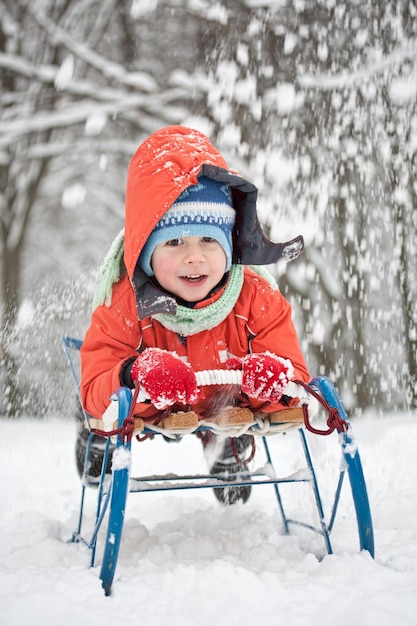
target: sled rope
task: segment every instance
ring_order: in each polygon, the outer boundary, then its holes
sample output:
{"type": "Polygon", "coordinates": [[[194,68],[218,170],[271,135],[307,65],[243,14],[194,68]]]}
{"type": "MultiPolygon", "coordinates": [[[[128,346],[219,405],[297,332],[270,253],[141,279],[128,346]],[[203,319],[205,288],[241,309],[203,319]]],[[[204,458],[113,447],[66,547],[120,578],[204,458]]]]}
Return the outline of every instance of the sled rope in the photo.
{"type": "Polygon", "coordinates": [[[322,430],[314,428],[309,421],[308,405],[304,403],[302,405],[305,428],[314,434],[326,436],[331,434],[336,430],[340,432],[347,432],[349,428],[348,422],[340,417],[338,409],[335,407],[331,407],[321,395],[317,393],[306,383],[300,380],[295,381],[295,383],[300,385],[322,405],[328,414],[327,424],[328,428],[327,430],[322,430]]]}
{"type": "Polygon", "coordinates": [[[111,437],[115,436],[120,435],[123,441],[127,442],[131,440],[135,429],[135,421],[133,417],[126,417],[123,423],[122,427],[109,431],[105,431],[97,429],[91,429],[91,432],[99,436],[104,437],[111,437]]]}
{"type": "Polygon", "coordinates": [[[134,411],[138,396],[140,391],[139,386],[136,386],[132,395],[132,399],[127,417],[125,418],[121,427],[114,429],[110,431],[105,431],[97,429],[92,429],[91,432],[102,437],[107,437],[120,436],[124,443],[131,441],[135,430],[135,426],[134,411]]]}
{"type": "MultiPolygon", "coordinates": [[[[242,372],[238,370],[202,370],[195,373],[198,386],[225,385],[231,384],[234,385],[240,385],[242,378],[242,372]]],[[[149,400],[149,396],[144,389],[140,387],[139,395],[137,397],[137,402],[142,402],[149,400]]]]}
{"type": "MultiPolygon", "coordinates": [[[[238,465],[243,468],[250,462],[252,461],[255,455],[256,451],[256,446],[254,436],[250,435],[251,452],[248,457],[249,458],[243,459],[241,458],[239,453],[238,446],[236,442],[235,436],[232,435],[229,439],[229,443],[234,457],[238,465]]],[[[201,431],[197,433],[197,437],[202,441],[204,446],[210,445],[216,437],[213,431],[201,431]]]]}
{"type": "Polygon", "coordinates": [[[251,452],[248,458],[243,460],[240,457],[237,444],[235,438],[230,438],[230,445],[235,459],[239,466],[244,467],[248,463],[252,461],[255,455],[256,451],[256,446],[255,441],[253,436],[250,436],[251,448],[251,452]]]}
{"type": "Polygon", "coordinates": [[[197,383],[200,386],[219,385],[232,384],[240,385],[242,380],[242,372],[239,370],[204,370],[196,372],[197,383]]]}
{"type": "MultiPolygon", "coordinates": [[[[217,370],[203,370],[195,372],[197,382],[198,386],[227,385],[236,385],[240,386],[242,382],[242,370],[231,370],[219,369],[217,370]]],[[[289,381],[285,390],[285,395],[296,397],[299,395],[299,389],[297,389],[297,384],[301,381],[289,381]]],[[[150,399],[145,390],[141,387],[137,400],[139,402],[143,402],[150,399]]],[[[310,389],[306,388],[311,393],[312,393],[310,389]]],[[[301,385],[305,388],[305,384],[301,385]]]]}

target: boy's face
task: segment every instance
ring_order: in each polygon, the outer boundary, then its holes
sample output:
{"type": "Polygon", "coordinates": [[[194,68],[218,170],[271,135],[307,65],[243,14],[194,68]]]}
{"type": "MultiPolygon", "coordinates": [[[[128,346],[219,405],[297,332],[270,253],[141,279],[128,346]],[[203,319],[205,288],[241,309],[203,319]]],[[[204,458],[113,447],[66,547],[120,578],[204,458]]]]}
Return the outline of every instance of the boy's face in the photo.
{"type": "Polygon", "coordinates": [[[226,256],[220,243],[213,239],[208,237],[191,236],[167,241],[157,245],[152,255],[151,264],[156,278],[162,287],[173,294],[188,302],[196,302],[205,298],[208,294],[219,282],[225,273],[226,263],[226,256]]]}

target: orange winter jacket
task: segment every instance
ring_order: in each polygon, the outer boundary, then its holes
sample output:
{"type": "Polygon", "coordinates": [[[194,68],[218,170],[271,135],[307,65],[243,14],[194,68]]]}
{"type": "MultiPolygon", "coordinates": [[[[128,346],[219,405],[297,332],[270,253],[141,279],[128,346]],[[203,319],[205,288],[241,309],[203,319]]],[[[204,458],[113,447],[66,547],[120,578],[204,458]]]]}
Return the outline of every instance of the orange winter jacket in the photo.
{"type": "MultiPolygon", "coordinates": [[[[221,322],[209,329],[183,335],[170,330],[157,318],[160,313],[175,315],[178,305],[174,297],[159,290],[137,265],[139,255],[154,226],[181,193],[202,175],[230,184],[236,215],[236,222],[233,235],[233,264],[258,265],[271,263],[281,258],[289,260],[298,256],[303,247],[302,236],[283,244],[271,243],[263,234],[256,213],[256,187],[230,170],[223,158],[204,135],[194,130],[178,126],[171,126],[156,132],[138,148],[129,167],[127,180],[124,243],[124,273],[113,286],[110,303],[106,301],[95,309],[81,349],[81,392],[84,409],[94,417],[101,417],[108,405],[111,394],[121,386],[121,372],[124,364],[148,347],[157,347],[175,352],[189,363],[194,370],[224,369],[228,356],[242,357],[248,353],[269,351],[292,361],[295,372],[294,378],[309,381],[309,376],[291,317],[292,313],[289,303],[266,279],[248,267],[244,267],[243,284],[234,306],[221,322]]],[[[213,403],[213,388],[205,387],[205,396],[194,409],[203,416],[213,403]]],[[[227,283],[220,290],[195,306],[199,308],[208,307],[225,297],[227,283]]],[[[138,405],[137,413],[146,416],[157,414],[157,410],[145,403],[138,405]]],[[[253,408],[259,408],[261,402],[251,401],[253,408]]],[[[280,405],[271,405],[268,410],[276,410],[280,405]]]]}

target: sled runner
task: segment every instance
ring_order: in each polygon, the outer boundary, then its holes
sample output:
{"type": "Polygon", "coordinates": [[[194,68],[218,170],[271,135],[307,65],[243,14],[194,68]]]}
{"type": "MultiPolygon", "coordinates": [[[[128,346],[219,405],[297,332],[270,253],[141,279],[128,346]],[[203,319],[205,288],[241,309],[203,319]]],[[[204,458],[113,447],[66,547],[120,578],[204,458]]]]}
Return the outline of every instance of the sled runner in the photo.
{"type": "MultiPolygon", "coordinates": [[[[307,402],[300,407],[290,408],[271,414],[253,414],[249,409],[232,407],[213,419],[201,419],[192,411],[172,414],[155,424],[134,416],[134,408],[140,391],[123,388],[116,391],[109,411],[103,416],[104,420],[94,420],[83,411],[86,429],[84,462],[79,469],[82,476],[81,495],[78,525],[70,541],[84,543],[91,550],[91,567],[95,564],[97,537],[106,518],[107,522],[106,540],[101,563],[100,577],[106,597],[111,593],[121,543],[127,497],[129,493],[197,489],[226,490],[231,487],[254,487],[260,485],[269,485],[273,487],[285,534],[297,527],[311,531],[323,540],[326,553],[333,554],[331,536],[339,510],[343,485],[347,474],[350,485],[350,494],[353,501],[360,549],[368,551],[374,557],[373,526],[365,481],[358,449],[353,437],[352,429],[341,399],[330,380],[324,377],[316,377],[302,387],[317,399],[325,418],[319,425],[311,425],[307,402]],[[266,463],[263,467],[253,470],[246,469],[233,474],[164,475],[131,477],[131,445],[134,438],[141,441],[149,437],[160,436],[170,440],[192,434],[203,436],[208,433],[229,437],[231,442],[244,433],[261,442],[266,463]],[[313,437],[335,433],[339,448],[337,472],[334,478],[335,490],[330,499],[323,497],[308,440],[308,432],[313,437]],[[268,441],[269,436],[291,431],[298,432],[305,466],[287,476],[276,477],[268,441]],[[316,523],[298,519],[288,513],[284,503],[283,485],[308,484],[314,496],[316,523]],[[84,532],[84,506],[86,490],[92,487],[96,493],[97,501],[94,529],[84,532]],[[92,459],[91,443],[98,438],[103,442],[99,468],[90,469],[98,459],[92,459]]],[[[239,371],[197,372],[198,384],[239,384],[239,371]]],[[[81,340],[63,337],[63,345],[80,398],[78,374],[73,355],[82,345],[81,340]]]]}

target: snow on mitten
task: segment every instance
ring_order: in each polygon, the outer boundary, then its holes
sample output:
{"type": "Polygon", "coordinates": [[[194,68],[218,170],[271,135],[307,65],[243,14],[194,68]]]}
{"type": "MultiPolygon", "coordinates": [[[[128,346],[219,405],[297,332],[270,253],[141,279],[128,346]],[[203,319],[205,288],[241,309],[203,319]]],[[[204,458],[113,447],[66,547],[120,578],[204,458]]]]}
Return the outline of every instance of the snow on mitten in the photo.
{"type": "Polygon", "coordinates": [[[249,354],[241,359],[234,357],[230,358],[227,362],[228,369],[242,369],[242,379],[241,388],[243,393],[252,398],[273,403],[278,402],[284,392],[286,387],[294,374],[293,366],[290,360],[279,357],[269,352],[249,354]]]}
{"type": "Polygon", "coordinates": [[[177,403],[186,404],[195,404],[200,397],[196,376],[192,368],[175,353],[157,348],[148,348],[134,360],[131,370],[131,378],[134,383],[138,382],[148,395],[152,403],[159,411],[177,403]]]}

